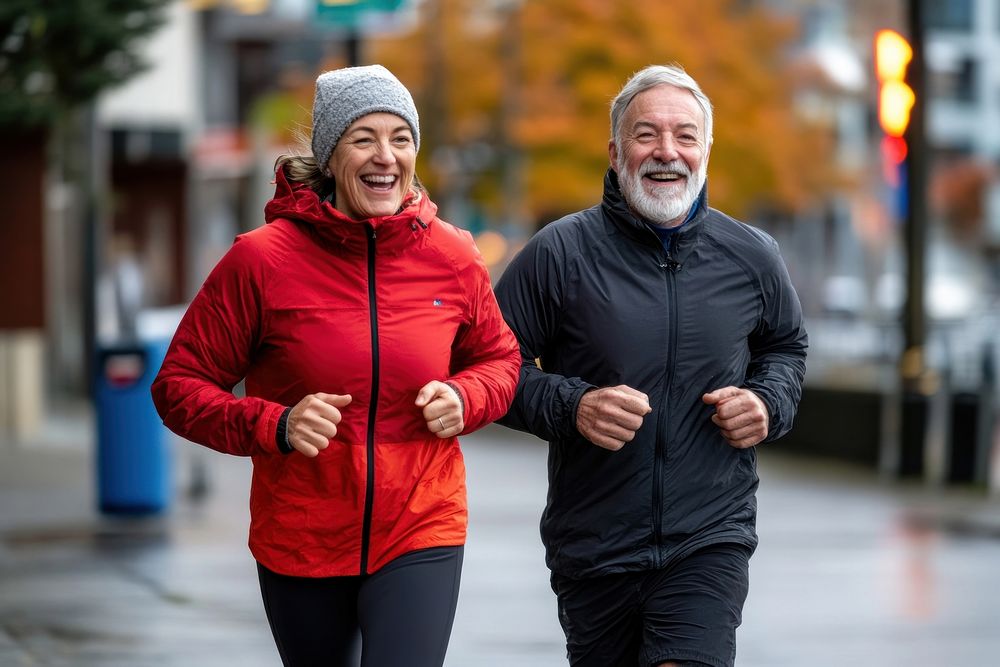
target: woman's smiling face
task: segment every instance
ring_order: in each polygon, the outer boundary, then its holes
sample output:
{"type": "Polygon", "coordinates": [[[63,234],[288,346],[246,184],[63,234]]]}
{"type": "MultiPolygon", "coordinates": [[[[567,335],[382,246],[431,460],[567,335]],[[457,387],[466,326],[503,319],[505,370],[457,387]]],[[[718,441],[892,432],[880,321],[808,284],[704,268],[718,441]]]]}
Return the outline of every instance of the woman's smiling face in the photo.
{"type": "Polygon", "coordinates": [[[415,171],[416,151],[411,129],[406,121],[392,113],[377,112],[363,116],[352,123],[343,134],[330,158],[328,167],[335,180],[335,208],[351,218],[357,220],[394,215],[399,210],[410,189],[415,171]]]}

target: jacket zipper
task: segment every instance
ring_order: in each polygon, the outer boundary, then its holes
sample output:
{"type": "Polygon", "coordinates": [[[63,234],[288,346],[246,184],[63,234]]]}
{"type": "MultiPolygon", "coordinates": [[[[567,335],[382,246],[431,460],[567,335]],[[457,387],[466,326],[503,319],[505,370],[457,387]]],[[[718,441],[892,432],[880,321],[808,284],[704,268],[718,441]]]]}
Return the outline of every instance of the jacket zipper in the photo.
{"type": "Polygon", "coordinates": [[[368,287],[372,358],[372,371],[371,392],[366,439],[367,477],[362,532],[360,573],[363,577],[367,573],[374,494],[375,456],[375,426],[379,389],[379,346],[375,281],[375,245],[376,233],[373,226],[367,224],[366,228],[368,239],[368,287]]]}
{"type": "Polygon", "coordinates": [[[667,366],[668,377],[665,384],[664,395],[659,412],[654,462],[654,525],[655,565],[658,569],[663,566],[663,549],[661,541],[664,506],[663,490],[664,482],[663,478],[667,444],[665,441],[667,410],[674,372],[676,357],[677,329],[677,308],[675,275],[682,266],[673,259],[671,252],[667,250],[666,261],[659,264],[660,268],[665,270],[668,305],[667,312],[671,319],[668,323],[667,366]]]}

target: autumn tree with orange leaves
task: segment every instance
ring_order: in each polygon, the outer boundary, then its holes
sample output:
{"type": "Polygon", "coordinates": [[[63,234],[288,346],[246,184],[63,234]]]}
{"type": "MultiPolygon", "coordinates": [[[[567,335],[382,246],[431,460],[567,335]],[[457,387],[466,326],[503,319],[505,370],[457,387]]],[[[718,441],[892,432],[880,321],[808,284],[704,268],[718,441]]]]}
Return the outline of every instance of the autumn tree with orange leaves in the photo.
{"type": "Polygon", "coordinates": [[[825,132],[808,126],[793,111],[791,82],[782,56],[795,36],[795,25],[752,3],[736,0],[632,0],[626,3],[603,0],[538,0],[487,4],[470,0],[426,0],[420,7],[420,22],[413,32],[372,42],[370,56],[393,70],[415,92],[424,136],[421,173],[436,197],[452,188],[451,179],[462,179],[466,191],[498,218],[510,213],[511,197],[520,196],[529,216],[541,222],[597,202],[608,161],[609,103],[630,74],[651,63],[680,63],[701,85],[715,106],[714,142],[709,169],[710,204],[738,216],[747,216],[762,208],[792,212],[808,205],[830,182],[831,141],[825,132]]]}

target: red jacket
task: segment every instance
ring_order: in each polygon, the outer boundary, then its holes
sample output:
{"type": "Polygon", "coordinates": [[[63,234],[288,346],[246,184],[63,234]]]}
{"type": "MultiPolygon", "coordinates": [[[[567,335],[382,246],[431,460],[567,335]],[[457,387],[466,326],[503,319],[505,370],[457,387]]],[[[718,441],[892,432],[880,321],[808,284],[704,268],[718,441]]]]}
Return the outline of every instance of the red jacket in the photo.
{"type": "Polygon", "coordinates": [[[414,400],[420,387],[434,379],[451,382],[462,396],[466,434],[504,415],[513,397],[520,366],[519,348],[497,307],[485,267],[469,233],[435,218],[436,206],[425,196],[396,215],[357,222],[344,216],[302,184],[289,182],[279,169],[276,193],[264,210],[267,224],[241,236],[212,272],[182,319],[151,392],[166,426],[185,438],[225,453],[252,457],[250,549],[258,561],[277,573],[312,577],[356,575],[377,570],[394,558],[420,548],[465,544],[467,517],[464,463],[457,438],[441,439],[430,433],[414,400]],[[278,452],[276,427],[283,410],[314,392],[352,395],[335,439],[317,458],[278,452]],[[245,376],[246,398],[236,398],[230,390],[245,376]]]}

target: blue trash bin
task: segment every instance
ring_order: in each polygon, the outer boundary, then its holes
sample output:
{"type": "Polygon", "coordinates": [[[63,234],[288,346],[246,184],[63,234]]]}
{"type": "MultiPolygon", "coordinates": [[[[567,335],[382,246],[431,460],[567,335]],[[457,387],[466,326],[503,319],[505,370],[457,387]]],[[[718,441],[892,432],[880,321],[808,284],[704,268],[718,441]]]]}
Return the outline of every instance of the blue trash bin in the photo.
{"type": "Polygon", "coordinates": [[[169,340],[104,345],[98,351],[95,367],[95,396],[97,431],[97,459],[98,503],[101,512],[111,514],[152,514],[164,511],[169,506],[171,486],[171,467],[168,432],[157,413],[150,394],[151,385],[163,361],[169,340]]]}

